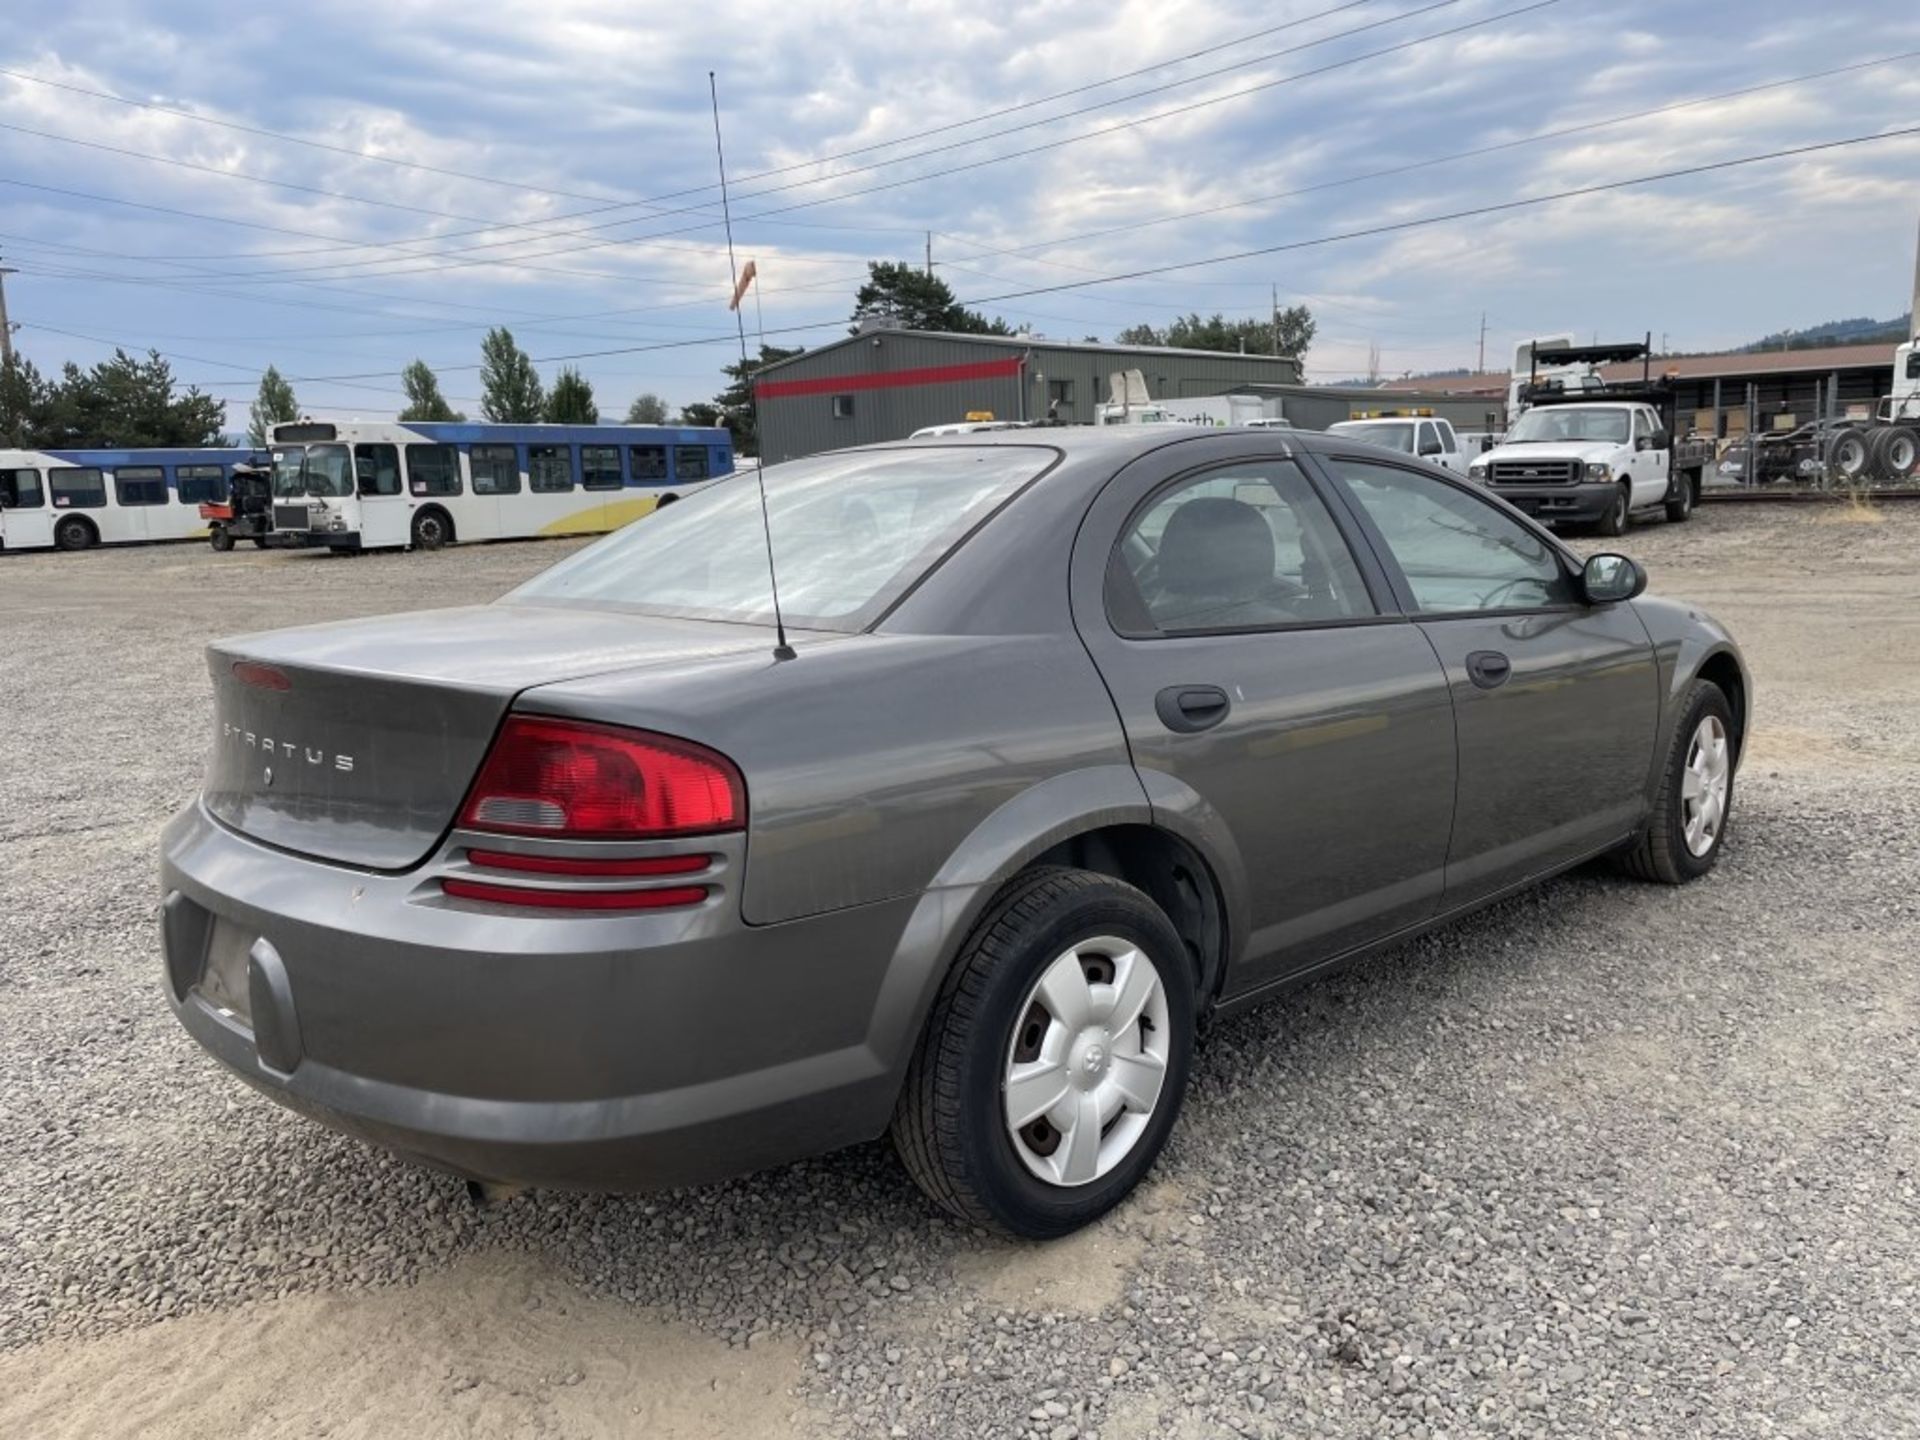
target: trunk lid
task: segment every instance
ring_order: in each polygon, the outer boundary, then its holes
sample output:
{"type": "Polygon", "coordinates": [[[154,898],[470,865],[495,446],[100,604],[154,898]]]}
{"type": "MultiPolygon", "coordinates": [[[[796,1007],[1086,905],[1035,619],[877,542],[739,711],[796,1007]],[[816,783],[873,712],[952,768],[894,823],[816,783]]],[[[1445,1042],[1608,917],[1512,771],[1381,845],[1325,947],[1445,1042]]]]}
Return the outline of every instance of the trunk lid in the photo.
{"type": "Polygon", "coordinates": [[[220,640],[207,649],[215,699],[214,747],[203,789],[204,804],[221,822],[271,845],[324,859],[379,870],[405,869],[424,860],[450,825],[502,719],[517,695],[530,687],[617,670],[682,664],[772,648],[772,630],[759,626],[641,616],[573,608],[504,604],[407,614],[220,640]]]}

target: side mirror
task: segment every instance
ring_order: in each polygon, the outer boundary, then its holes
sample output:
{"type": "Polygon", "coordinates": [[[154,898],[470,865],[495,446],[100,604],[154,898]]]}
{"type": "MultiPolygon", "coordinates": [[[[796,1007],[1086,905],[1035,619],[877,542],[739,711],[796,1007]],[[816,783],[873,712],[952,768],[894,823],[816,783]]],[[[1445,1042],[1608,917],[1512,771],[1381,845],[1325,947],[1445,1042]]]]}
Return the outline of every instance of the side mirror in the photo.
{"type": "Polygon", "coordinates": [[[1645,590],[1648,578],[1644,568],[1631,558],[1618,554],[1603,553],[1589,556],[1582,570],[1582,586],[1587,603],[1594,605],[1606,605],[1632,600],[1645,590]]]}
{"type": "Polygon", "coordinates": [[[1437,455],[1443,453],[1443,447],[1436,439],[1421,444],[1418,451],[1420,456],[1437,455]]]}

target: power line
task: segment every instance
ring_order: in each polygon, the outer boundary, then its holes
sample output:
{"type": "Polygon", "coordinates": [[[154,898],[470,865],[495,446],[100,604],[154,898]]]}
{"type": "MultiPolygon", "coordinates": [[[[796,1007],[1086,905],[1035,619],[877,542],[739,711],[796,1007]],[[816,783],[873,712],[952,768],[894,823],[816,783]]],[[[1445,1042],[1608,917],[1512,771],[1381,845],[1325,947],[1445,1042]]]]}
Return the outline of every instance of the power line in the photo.
{"type": "MultiPolygon", "coordinates": [[[[1329,73],[1560,4],[1564,0],[1532,0],[1528,4],[1371,51],[1222,94],[1009,152],[831,196],[741,215],[742,224],[969,172],[1103,137],[1329,73]]],[[[373,278],[434,273],[495,263],[494,259],[463,260],[453,258],[530,242],[511,240],[449,249],[418,258],[432,262],[416,268],[366,271],[373,278]]],[[[509,264],[626,244],[645,244],[664,237],[710,227],[701,225],[637,236],[618,236],[502,259],[496,263],[509,264]]],[[[392,263],[385,261],[356,261],[284,270],[281,275],[313,274],[325,271],[361,271],[365,266],[392,263]]],[[[857,172],[852,171],[747,193],[739,198],[754,198],[806,186],[825,184],[857,172]]],[[[636,221],[620,220],[553,234],[552,238],[590,234],[636,221]]],[[[914,154],[889,163],[900,163],[920,156],[914,154]]],[[[1459,0],[1440,0],[1430,9],[1459,0]]]]}
{"type": "MultiPolygon", "coordinates": [[[[1400,232],[1481,216],[1501,213],[1766,162],[1920,135],[1920,125],[1795,146],[1562,190],[1273,245],[1014,292],[961,299],[957,303],[971,307],[1040,294],[1055,293],[1400,232]]],[[[734,335],[724,335],[605,350],[536,357],[535,363],[554,363],[734,342],[734,335]]],[[[845,326],[842,320],[769,328],[768,334],[795,334],[845,326]]],[[[302,383],[328,383],[344,380],[378,378],[379,371],[338,376],[292,377],[302,383]]],[[[479,369],[477,364],[435,367],[449,371],[479,369]]]]}

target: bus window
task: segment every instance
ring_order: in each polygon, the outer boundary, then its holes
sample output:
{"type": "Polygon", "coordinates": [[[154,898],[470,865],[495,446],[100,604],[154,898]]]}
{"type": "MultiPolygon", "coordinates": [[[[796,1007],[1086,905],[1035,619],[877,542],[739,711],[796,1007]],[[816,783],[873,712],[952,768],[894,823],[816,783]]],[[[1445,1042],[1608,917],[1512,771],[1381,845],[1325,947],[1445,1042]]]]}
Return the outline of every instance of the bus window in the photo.
{"type": "Polygon", "coordinates": [[[618,446],[609,445],[582,445],[580,450],[582,466],[582,488],[590,490],[608,490],[622,488],[623,483],[618,446]]]}
{"type": "Polygon", "coordinates": [[[674,463],[677,480],[705,479],[708,474],[708,458],[706,446],[675,446],[674,463]]]}
{"type": "Polygon", "coordinates": [[[521,488],[517,447],[511,444],[477,444],[471,445],[470,460],[473,493],[478,494],[518,494],[521,488]]]}
{"type": "Polygon", "coordinates": [[[182,465],[175,468],[178,501],[183,504],[224,503],[228,497],[227,472],[223,465],[182,465]]]}
{"type": "Polygon", "coordinates": [[[47,474],[55,508],[103,508],[107,502],[103,473],[98,467],[52,468],[47,474]]]}
{"type": "Polygon", "coordinates": [[[363,496],[398,496],[401,492],[400,467],[398,447],[392,444],[378,443],[361,443],[354,446],[355,467],[358,493],[363,496]]]}
{"type": "Polygon", "coordinates": [[[316,444],[307,448],[303,471],[306,495],[338,498],[352,495],[354,482],[349,448],[344,444],[316,444]]]}
{"type": "Polygon", "coordinates": [[[295,499],[305,494],[302,472],[305,456],[305,446],[276,447],[271,453],[272,465],[272,493],[276,498],[295,499]]]}
{"type": "Polygon", "coordinates": [[[571,447],[563,445],[535,445],[529,447],[529,469],[530,489],[535,492],[558,492],[571,491],[574,487],[571,447]]]}
{"type": "Polygon", "coordinates": [[[44,499],[39,472],[33,469],[0,469],[0,509],[42,509],[44,499]]]}
{"type": "Polygon", "coordinates": [[[407,447],[406,458],[411,493],[415,495],[447,496],[460,494],[462,489],[456,447],[448,445],[416,444],[407,447]]]}
{"type": "Polygon", "coordinates": [[[115,490],[117,503],[123,506],[144,506],[164,504],[167,499],[167,486],[164,468],[157,467],[122,467],[115,472],[115,490]]]}
{"type": "Polygon", "coordinates": [[[637,445],[630,447],[629,456],[632,476],[635,483],[665,481],[670,478],[666,447],[661,445],[637,445]]]}

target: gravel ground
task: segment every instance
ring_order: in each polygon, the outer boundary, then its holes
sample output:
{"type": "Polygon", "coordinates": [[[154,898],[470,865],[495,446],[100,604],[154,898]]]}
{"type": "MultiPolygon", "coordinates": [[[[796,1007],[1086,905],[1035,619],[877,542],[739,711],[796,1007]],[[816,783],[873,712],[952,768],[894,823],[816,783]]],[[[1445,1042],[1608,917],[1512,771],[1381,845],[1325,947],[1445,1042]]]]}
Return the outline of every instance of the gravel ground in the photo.
{"type": "Polygon", "coordinates": [[[311,1126],[228,1079],[178,1031],[159,994],[154,851],[158,826],[193,790],[210,720],[200,644],[234,630],[491,598],[570,548],[555,542],[360,559],[167,547],[73,556],[0,556],[0,734],[0,1216],[0,1434],[705,1435],[724,1429],[859,1436],[1002,1436],[1920,1435],[1920,1084],[1913,1061],[1920,1022],[1919,505],[1860,520],[1830,508],[1727,505],[1614,542],[1647,562],[1658,590],[1699,600],[1740,634],[1758,678],[1760,712],[1720,870],[1681,892],[1585,870],[1213,1030],[1182,1121],[1151,1185],[1101,1226],[1050,1247],[1007,1246],[935,1219],[879,1144],[710,1189],[638,1198],[531,1194],[476,1212],[456,1185],[311,1126]]]}

